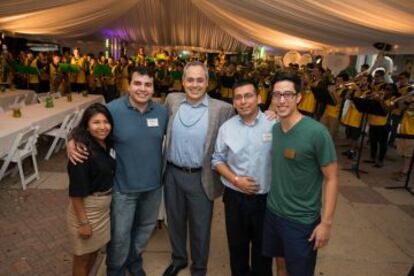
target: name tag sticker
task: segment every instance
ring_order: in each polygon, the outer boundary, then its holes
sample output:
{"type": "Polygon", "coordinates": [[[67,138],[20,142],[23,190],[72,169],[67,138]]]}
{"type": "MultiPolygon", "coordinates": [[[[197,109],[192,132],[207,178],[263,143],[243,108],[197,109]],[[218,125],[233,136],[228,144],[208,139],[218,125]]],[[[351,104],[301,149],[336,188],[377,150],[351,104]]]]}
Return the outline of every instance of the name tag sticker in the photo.
{"type": "Polygon", "coordinates": [[[265,143],[271,142],[272,140],[272,133],[263,133],[262,136],[262,141],[265,143]]]}
{"type": "Polygon", "coordinates": [[[109,152],[109,155],[114,159],[116,159],[116,153],[114,149],[112,147],[109,152]]]}
{"type": "Polygon", "coordinates": [[[295,153],[294,149],[288,148],[287,147],[284,151],[284,157],[287,159],[295,159],[295,153]]]}
{"type": "Polygon", "coordinates": [[[150,127],[158,127],[159,125],[158,118],[150,118],[148,119],[147,120],[147,126],[150,127]]]}

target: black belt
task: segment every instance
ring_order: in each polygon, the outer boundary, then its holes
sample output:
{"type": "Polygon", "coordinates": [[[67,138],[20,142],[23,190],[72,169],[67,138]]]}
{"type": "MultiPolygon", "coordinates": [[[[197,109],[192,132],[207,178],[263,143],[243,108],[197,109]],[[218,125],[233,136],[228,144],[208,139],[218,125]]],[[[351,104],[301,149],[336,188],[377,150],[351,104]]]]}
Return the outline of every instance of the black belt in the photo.
{"type": "Polygon", "coordinates": [[[94,192],[92,195],[100,197],[101,196],[106,196],[112,194],[112,188],[106,191],[100,192],[94,192]]]}
{"type": "Polygon", "coordinates": [[[168,161],[167,164],[173,166],[175,168],[188,173],[194,173],[198,172],[202,170],[202,167],[191,168],[189,167],[183,167],[176,165],[173,163],[168,161]]]}

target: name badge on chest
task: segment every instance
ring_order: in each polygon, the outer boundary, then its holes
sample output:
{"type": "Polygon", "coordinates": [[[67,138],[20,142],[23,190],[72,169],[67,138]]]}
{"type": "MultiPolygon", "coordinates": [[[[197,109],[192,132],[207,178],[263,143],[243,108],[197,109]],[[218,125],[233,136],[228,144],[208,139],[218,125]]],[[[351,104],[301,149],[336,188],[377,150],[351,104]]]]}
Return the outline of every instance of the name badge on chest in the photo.
{"type": "Polygon", "coordinates": [[[290,148],[286,148],[284,151],[284,157],[287,159],[295,159],[295,154],[296,156],[295,150],[290,148]]]}
{"type": "Polygon", "coordinates": [[[272,133],[263,133],[262,136],[262,142],[264,143],[268,143],[272,141],[272,133]]]}
{"type": "Polygon", "coordinates": [[[150,127],[158,127],[159,125],[158,118],[148,118],[147,121],[147,126],[150,127]]]}
{"type": "Polygon", "coordinates": [[[114,149],[112,147],[109,152],[109,155],[114,159],[116,159],[116,153],[114,149]]]}

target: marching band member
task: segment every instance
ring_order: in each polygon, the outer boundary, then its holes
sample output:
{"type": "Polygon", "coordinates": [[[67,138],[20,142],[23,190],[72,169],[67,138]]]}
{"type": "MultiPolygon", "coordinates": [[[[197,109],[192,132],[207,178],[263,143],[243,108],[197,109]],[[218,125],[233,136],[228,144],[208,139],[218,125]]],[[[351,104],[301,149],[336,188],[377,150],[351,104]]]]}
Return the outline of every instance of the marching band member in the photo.
{"type": "MultiPolygon", "coordinates": [[[[29,89],[33,90],[37,93],[40,93],[39,74],[29,74],[28,79],[29,85],[29,89]]],[[[38,61],[38,57],[35,58],[33,54],[34,53],[30,51],[27,53],[27,57],[25,61],[25,66],[29,66],[35,68],[39,73],[38,61]]]]}
{"type": "Polygon", "coordinates": [[[349,141],[350,139],[350,148],[342,154],[346,155],[351,159],[355,157],[356,152],[358,149],[358,141],[361,134],[362,120],[362,114],[358,111],[353,102],[353,98],[360,98],[369,92],[369,84],[371,81],[370,75],[363,75],[359,80],[359,84],[350,85],[348,91],[347,95],[347,99],[351,102],[349,107],[341,121],[341,122],[346,128],[346,136],[349,141]]]}
{"type": "Polygon", "coordinates": [[[336,140],[337,133],[340,114],[341,114],[342,100],[344,93],[346,93],[347,89],[345,85],[344,86],[345,82],[349,81],[349,76],[345,73],[341,73],[343,74],[338,75],[336,79],[336,85],[328,87],[328,89],[331,98],[331,102],[327,102],[325,110],[322,117],[321,116],[320,122],[326,126],[333,139],[336,140]]]}
{"type": "MultiPolygon", "coordinates": [[[[365,161],[368,163],[374,163],[374,167],[379,168],[383,167],[383,163],[387,150],[387,143],[389,132],[389,114],[384,116],[378,115],[369,115],[368,118],[369,128],[370,156],[370,160],[365,161]],[[379,148],[379,155],[378,152],[378,146],[379,148]]],[[[391,98],[395,85],[391,84],[382,84],[383,90],[376,90],[380,86],[374,84],[371,93],[366,94],[366,97],[380,102],[384,109],[387,110],[390,106],[391,98]]]]}
{"type": "MultiPolygon", "coordinates": [[[[410,166],[410,160],[411,160],[414,148],[414,137],[410,139],[397,138],[397,149],[399,153],[403,158],[403,166],[401,170],[394,175],[394,180],[401,181],[405,180],[410,166]]],[[[403,114],[399,131],[399,134],[406,135],[410,135],[414,136],[414,96],[407,95],[404,99],[400,99],[406,104],[406,108],[407,109],[403,110],[403,114]]]]}
{"type": "MultiPolygon", "coordinates": [[[[391,133],[388,144],[393,147],[395,142],[398,125],[400,124],[402,117],[403,107],[399,104],[392,110],[391,117],[391,133]]],[[[403,72],[398,75],[398,96],[403,96],[407,94],[409,92],[413,90],[413,87],[410,86],[409,83],[410,74],[407,72],[403,72]]],[[[405,104],[401,100],[401,102],[399,103],[405,104]]]]}
{"type": "Polygon", "coordinates": [[[301,112],[301,113],[310,117],[313,117],[315,112],[316,106],[316,100],[312,92],[310,84],[310,74],[305,72],[302,76],[303,85],[301,101],[298,106],[298,108],[301,112]]]}
{"type": "Polygon", "coordinates": [[[79,48],[74,48],[73,51],[73,56],[71,60],[70,64],[77,66],[79,70],[77,73],[73,73],[72,76],[71,81],[71,90],[75,92],[80,92],[86,90],[86,67],[87,69],[86,59],[80,55],[80,51],[79,48]]]}

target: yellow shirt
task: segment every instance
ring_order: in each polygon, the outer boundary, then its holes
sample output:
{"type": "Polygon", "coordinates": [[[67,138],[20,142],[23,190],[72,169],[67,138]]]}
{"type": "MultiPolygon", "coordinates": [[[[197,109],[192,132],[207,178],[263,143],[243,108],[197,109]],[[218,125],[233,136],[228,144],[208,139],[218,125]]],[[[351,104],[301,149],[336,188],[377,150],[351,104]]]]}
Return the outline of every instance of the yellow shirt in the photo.
{"type": "Polygon", "coordinates": [[[268,90],[263,86],[261,86],[259,90],[259,94],[261,98],[261,103],[266,103],[268,95],[268,90]]]}
{"type": "MultiPolygon", "coordinates": [[[[29,74],[29,83],[34,84],[40,83],[39,82],[39,75],[29,74]]],[[[37,67],[38,58],[36,58],[32,60],[28,66],[35,68],[38,70],[39,70],[38,65],[37,67]]]]}
{"type": "MultiPolygon", "coordinates": [[[[352,101],[346,113],[342,119],[342,123],[347,126],[358,128],[361,126],[362,115],[363,114],[359,112],[353,102],[352,101]]],[[[354,97],[361,97],[361,95],[365,92],[360,91],[356,91],[354,95],[354,97]]]]}
{"type": "Polygon", "coordinates": [[[338,101],[336,105],[331,105],[327,104],[324,112],[327,116],[335,118],[339,118],[339,115],[342,101],[340,98],[341,95],[344,90],[345,89],[337,89],[336,88],[335,93],[337,96],[338,101]]]}
{"type": "Polygon", "coordinates": [[[115,79],[116,75],[117,65],[110,66],[108,65],[111,69],[111,76],[107,76],[107,77],[106,81],[107,85],[115,85],[115,79]]]}
{"type": "Polygon", "coordinates": [[[129,87],[129,70],[128,72],[129,66],[127,65],[123,67],[121,73],[121,91],[126,92],[128,91],[129,87]]]}
{"type": "Polygon", "coordinates": [[[75,74],[76,78],[74,76],[72,80],[77,83],[86,83],[85,63],[87,61],[82,57],[78,58],[72,57],[71,62],[72,65],[77,65],[79,69],[79,71],[75,74]]]}
{"type": "MultiPolygon", "coordinates": [[[[383,126],[387,124],[388,120],[389,113],[385,116],[371,115],[368,116],[368,119],[369,125],[376,126],[383,126]]],[[[389,105],[390,101],[391,100],[388,100],[384,102],[386,103],[384,104],[389,105]]]]}
{"type": "MultiPolygon", "coordinates": [[[[408,107],[406,111],[403,114],[403,116],[400,127],[400,134],[403,134],[414,135],[414,103],[413,101],[408,107]]],[[[413,95],[412,99],[414,102],[414,97],[413,95]]]]}
{"type": "MultiPolygon", "coordinates": [[[[407,94],[411,89],[410,90],[411,86],[410,85],[406,85],[408,86],[401,87],[398,89],[400,94],[402,95],[400,96],[403,96],[407,94]]],[[[402,111],[400,107],[399,109],[399,104],[397,103],[395,107],[392,111],[392,114],[395,115],[401,115],[402,113],[402,111]]]]}
{"type": "Polygon", "coordinates": [[[316,104],[316,100],[311,90],[310,89],[302,92],[302,97],[301,101],[298,106],[298,109],[305,112],[313,114],[315,112],[316,104]]]}

